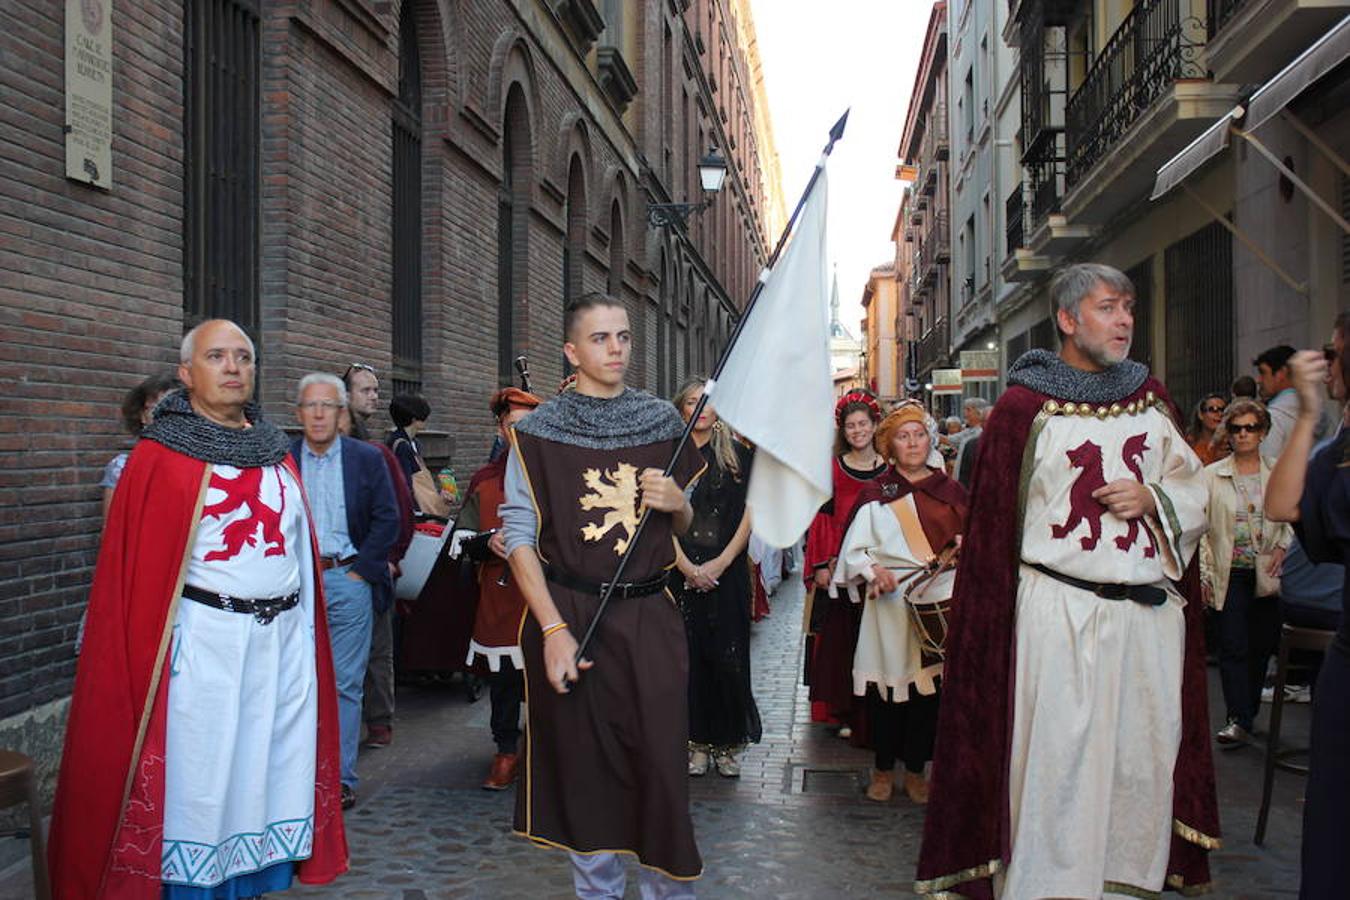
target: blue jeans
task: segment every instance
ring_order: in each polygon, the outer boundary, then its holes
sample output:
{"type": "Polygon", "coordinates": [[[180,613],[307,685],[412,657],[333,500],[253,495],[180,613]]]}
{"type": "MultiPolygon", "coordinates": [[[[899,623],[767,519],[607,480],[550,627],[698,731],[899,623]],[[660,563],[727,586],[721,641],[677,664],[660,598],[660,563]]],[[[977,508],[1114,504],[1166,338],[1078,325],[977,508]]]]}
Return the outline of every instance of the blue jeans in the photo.
{"type": "Polygon", "coordinates": [[[1254,570],[1234,568],[1230,571],[1229,583],[1223,607],[1219,614],[1220,658],[1221,683],[1228,717],[1250,733],[1260,705],[1260,699],[1269,660],[1278,645],[1281,624],[1279,606],[1276,597],[1255,597],[1256,576],[1254,570]]]}
{"type": "Polygon", "coordinates": [[[341,758],[341,783],[355,789],[358,780],[355,772],[362,719],[363,686],[370,652],[374,617],[371,587],[367,581],[348,578],[349,566],[326,570],[323,574],[328,624],[338,698],[341,758]]]}
{"type": "MultiPolygon", "coordinates": [[[[624,896],[627,878],[627,861],[618,853],[602,853],[586,854],[570,853],[576,896],[582,900],[621,900],[624,896]]],[[[693,900],[695,895],[692,881],[682,881],[671,878],[653,869],[640,867],[640,900],[693,900]]]]}

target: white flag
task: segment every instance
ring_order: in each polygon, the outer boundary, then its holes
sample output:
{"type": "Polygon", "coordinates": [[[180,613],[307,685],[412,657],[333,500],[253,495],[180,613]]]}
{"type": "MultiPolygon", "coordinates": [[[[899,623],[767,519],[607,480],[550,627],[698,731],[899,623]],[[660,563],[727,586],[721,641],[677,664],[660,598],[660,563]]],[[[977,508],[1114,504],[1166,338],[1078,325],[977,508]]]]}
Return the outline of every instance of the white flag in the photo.
{"type": "Polygon", "coordinates": [[[748,492],[754,533],[771,546],[782,548],[798,542],[821,505],[832,495],[833,408],[835,404],[829,350],[828,292],[826,262],[827,178],[823,169],[804,207],[788,244],[771,273],[714,387],[710,400],[718,415],[757,446],[748,492]]]}

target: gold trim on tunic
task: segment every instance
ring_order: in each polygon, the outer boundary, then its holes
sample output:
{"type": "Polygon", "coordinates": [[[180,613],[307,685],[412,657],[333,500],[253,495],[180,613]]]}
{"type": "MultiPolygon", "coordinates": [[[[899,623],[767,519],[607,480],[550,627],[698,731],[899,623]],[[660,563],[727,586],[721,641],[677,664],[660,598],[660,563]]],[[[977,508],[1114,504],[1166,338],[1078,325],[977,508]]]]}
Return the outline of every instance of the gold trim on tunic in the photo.
{"type": "Polygon", "coordinates": [[[915,881],[914,892],[926,898],[958,897],[962,895],[950,893],[946,889],[959,884],[981,878],[991,877],[1003,869],[1003,862],[998,858],[948,875],[922,881],[915,881]]]}
{"type": "Polygon", "coordinates": [[[1182,822],[1178,819],[1173,819],[1173,832],[1185,840],[1207,850],[1213,850],[1220,849],[1223,845],[1222,840],[1217,837],[1210,836],[1182,822]]]}

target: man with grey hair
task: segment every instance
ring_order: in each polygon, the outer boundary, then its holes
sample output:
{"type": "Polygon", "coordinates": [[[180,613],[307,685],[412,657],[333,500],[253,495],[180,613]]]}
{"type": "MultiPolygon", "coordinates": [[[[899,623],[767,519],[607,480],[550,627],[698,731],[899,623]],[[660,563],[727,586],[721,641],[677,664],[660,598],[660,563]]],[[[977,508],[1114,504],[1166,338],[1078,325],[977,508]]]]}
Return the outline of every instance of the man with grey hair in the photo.
{"type": "Polygon", "coordinates": [[[388,557],[399,533],[398,509],[383,455],[369,443],[339,434],[339,420],[349,398],[343,380],[329,373],[311,373],[300,380],[297,393],[297,417],[304,435],[293,443],[290,452],[301,474],[314,522],[331,638],[338,702],[341,756],[341,808],[354,806],[364,678],[370,653],[375,607],[387,608],[393,587],[388,557]]]}
{"type": "Polygon", "coordinates": [[[50,865],[55,896],[251,896],[287,890],[296,875],[310,884],[330,881],[347,868],[347,849],[338,799],[337,712],[329,640],[299,473],[288,456],[289,441],[253,401],[256,361],[253,342],[234,322],[212,319],[191,330],[183,340],[178,376],[185,388],[165,395],[129,458],[109,509],[93,584],[51,828],[50,865]],[[240,835],[257,835],[257,849],[240,853],[240,835]]]}
{"type": "Polygon", "coordinates": [[[975,450],[978,446],[985,422],[992,407],[988,400],[982,397],[970,397],[965,400],[963,405],[966,427],[952,442],[958,447],[954,463],[954,473],[958,481],[969,489],[974,463],[975,450]]]}
{"type": "Polygon", "coordinates": [[[1201,465],[1177,428],[1177,414],[1161,384],[1129,356],[1135,292],[1127,276],[1112,267],[1091,263],[1067,266],[1050,286],[1062,343],[1058,354],[1037,348],[1019,358],[980,438],[979,487],[972,499],[958,570],[948,644],[933,777],[916,888],[918,893],[1025,898],[1155,894],[1166,884],[1185,893],[1209,882],[1206,853],[1218,845],[1218,821],[1206,707],[1202,612],[1192,560],[1206,523],[1201,465]]]}

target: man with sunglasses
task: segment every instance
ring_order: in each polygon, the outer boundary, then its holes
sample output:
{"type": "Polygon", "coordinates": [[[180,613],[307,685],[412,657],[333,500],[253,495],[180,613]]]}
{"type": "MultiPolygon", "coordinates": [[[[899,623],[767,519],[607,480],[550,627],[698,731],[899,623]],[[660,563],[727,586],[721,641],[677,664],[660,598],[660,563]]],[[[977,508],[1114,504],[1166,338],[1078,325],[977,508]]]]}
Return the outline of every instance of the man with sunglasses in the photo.
{"type": "Polygon", "coordinates": [[[358,362],[354,362],[349,365],[342,379],[346,387],[348,397],[351,426],[350,436],[365,441],[371,440],[370,421],[377,411],[379,400],[379,382],[375,369],[369,365],[358,362]]]}

